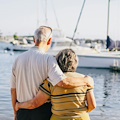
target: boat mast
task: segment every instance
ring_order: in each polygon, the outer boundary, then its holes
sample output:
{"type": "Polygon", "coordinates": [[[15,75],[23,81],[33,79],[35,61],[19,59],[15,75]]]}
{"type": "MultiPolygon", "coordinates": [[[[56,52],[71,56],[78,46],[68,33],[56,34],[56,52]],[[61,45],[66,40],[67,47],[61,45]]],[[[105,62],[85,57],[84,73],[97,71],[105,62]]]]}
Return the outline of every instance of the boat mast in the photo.
{"type": "Polygon", "coordinates": [[[47,0],[45,0],[45,24],[47,25],[48,24],[47,11],[47,0]]]}
{"type": "Polygon", "coordinates": [[[37,29],[39,26],[40,21],[39,18],[39,0],[37,0],[37,29]]]}
{"type": "Polygon", "coordinates": [[[53,0],[51,0],[53,10],[55,17],[58,29],[59,27],[60,29],[59,24],[56,13],[55,8],[53,2],[53,0]]]}
{"type": "MultiPolygon", "coordinates": [[[[40,10],[39,6],[40,2],[39,1],[41,0],[37,0],[37,29],[39,27],[40,23],[39,16],[40,10]]],[[[47,14],[47,0],[45,0],[45,25],[49,24],[48,23],[47,14]]]]}
{"type": "Polygon", "coordinates": [[[74,39],[75,33],[76,33],[79,22],[81,17],[82,13],[86,0],[84,0],[83,3],[79,16],[76,26],[74,32],[72,39],[73,41],[74,39]]]}
{"type": "Polygon", "coordinates": [[[109,36],[109,23],[110,11],[110,0],[108,0],[108,10],[107,23],[107,39],[109,36]]]}

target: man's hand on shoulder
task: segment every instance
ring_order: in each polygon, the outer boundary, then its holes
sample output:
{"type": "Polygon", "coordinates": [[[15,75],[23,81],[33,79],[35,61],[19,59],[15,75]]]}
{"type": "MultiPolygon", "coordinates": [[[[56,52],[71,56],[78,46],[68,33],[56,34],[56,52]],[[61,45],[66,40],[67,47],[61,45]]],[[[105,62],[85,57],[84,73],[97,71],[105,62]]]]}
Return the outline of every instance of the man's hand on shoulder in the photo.
{"type": "Polygon", "coordinates": [[[57,86],[67,88],[71,88],[78,87],[86,85],[89,87],[95,88],[94,87],[94,83],[93,79],[89,76],[82,76],[80,77],[68,77],[60,81],[57,85],[57,86]]]}
{"type": "Polygon", "coordinates": [[[94,88],[94,82],[93,78],[89,76],[85,76],[84,79],[86,82],[87,86],[94,88]]]}

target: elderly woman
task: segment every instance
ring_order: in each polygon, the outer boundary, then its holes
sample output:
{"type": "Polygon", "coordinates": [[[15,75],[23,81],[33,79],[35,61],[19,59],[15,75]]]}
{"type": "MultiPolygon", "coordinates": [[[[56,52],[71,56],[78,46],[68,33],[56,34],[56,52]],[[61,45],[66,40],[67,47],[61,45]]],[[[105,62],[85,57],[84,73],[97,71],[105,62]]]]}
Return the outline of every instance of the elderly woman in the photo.
{"type": "MultiPolygon", "coordinates": [[[[16,106],[16,110],[18,110],[20,108],[25,108],[32,109],[37,107],[41,105],[50,99],[51,99],[52,105],[52,113],[53,113],[50,120],[90,120],[88,113],[96,107],[96,104],[92,88],[88,87],[89,86],[84,86],[72,88],[64,88],[56,86],[52,86],[52,84],[46,80],[40,85],[38,94],[31,100],[28,101],[23,103],[17,103],[16,106]]],[[[72,49],[65,49],[61,51],[56,55],[56,58],[59,66],[66,76],[71,77],[79,77],[84,75],[75,72],[75,71],[77,67],[78,61],[77,57],[75,53],[72,49]]]]}

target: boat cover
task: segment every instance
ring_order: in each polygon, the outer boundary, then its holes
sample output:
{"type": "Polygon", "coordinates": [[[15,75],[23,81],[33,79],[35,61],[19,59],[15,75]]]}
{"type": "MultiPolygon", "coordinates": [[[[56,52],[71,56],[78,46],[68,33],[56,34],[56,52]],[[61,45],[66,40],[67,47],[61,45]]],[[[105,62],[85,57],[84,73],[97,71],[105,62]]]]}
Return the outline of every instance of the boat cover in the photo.
{"type": "Polygon", "coordinates": [[[107,37],[107,46],[106,44],[107,49],[111,50],[115,50],[113,49],[117,50],[116,49],[119,50],[120,50],[120,41],[113,41],[108,35],[107,37]]]}

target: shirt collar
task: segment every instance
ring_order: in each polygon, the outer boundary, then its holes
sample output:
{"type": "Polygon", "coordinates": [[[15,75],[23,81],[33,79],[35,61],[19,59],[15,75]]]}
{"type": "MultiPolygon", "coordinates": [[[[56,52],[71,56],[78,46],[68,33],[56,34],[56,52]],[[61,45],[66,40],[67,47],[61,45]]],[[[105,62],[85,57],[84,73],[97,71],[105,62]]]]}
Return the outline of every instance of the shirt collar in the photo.
{"type": "Polygon", "coordinates": [[[30,49],[36,51],[43,53],[45,53],[44,49],[41,47],[35,46],[30,49]]]}

